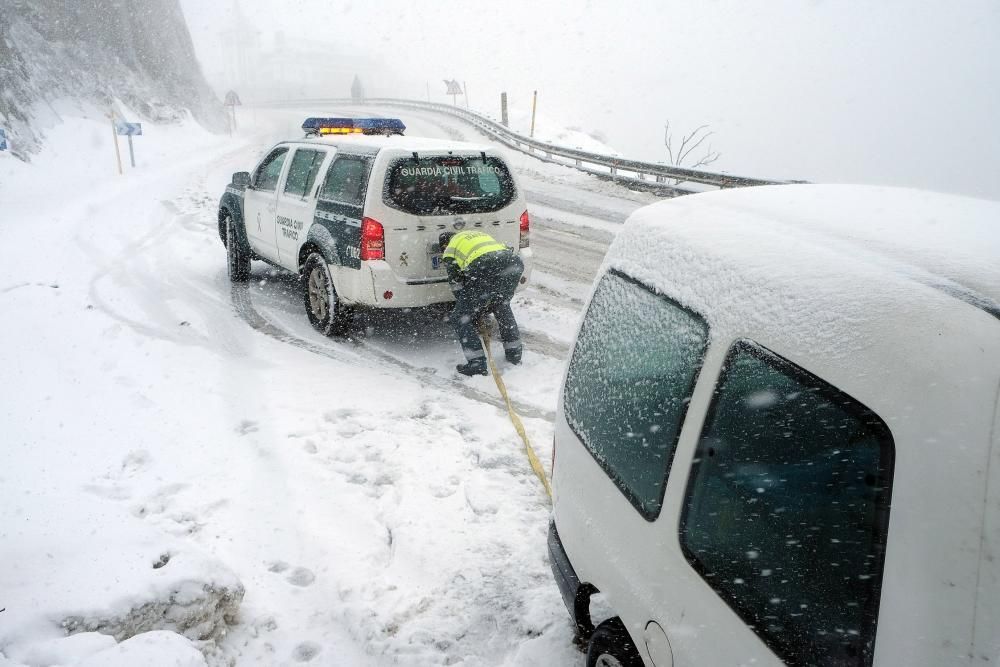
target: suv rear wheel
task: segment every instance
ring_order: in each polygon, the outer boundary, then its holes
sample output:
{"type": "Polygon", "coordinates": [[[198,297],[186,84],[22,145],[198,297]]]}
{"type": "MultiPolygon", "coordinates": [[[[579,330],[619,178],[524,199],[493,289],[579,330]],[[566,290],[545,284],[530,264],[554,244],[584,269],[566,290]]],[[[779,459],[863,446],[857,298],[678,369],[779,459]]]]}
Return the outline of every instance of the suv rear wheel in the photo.
{"type": "Polygon", "coordinates": [[[329,268],[324,258],[318,253],[311,253],[307,257],[302,270],[301,277],[305,309],[310,322],[315,329],[328,336],[345,334],[351,318],[350,310],[341,303],[335,290],[329,268]]]}
{"type": "Polygon", "coordinates": [[[595,630],[590,640],[587,655],[587,667],[644,667],[644,663],[630,637],[624,625],[619,618],[615,617],[600,624],[595,630]]]}
{"type": "Polygon", "coordinates": [[[246,282],[249,278],[251,260],[247,252],[241,245],[236,235],[235,224],[231,214],[227,213],[224,220],[225,230],[225,238],[227,253],[227,268],[230,281],[234,283],[246,282]]]}

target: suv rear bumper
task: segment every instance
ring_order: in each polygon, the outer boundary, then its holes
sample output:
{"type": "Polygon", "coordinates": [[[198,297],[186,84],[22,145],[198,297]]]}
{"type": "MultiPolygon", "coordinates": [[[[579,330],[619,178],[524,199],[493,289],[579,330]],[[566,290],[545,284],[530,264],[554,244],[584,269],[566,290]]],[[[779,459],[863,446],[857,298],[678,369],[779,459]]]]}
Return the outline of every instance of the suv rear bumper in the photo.
{"type": "MultiPolygon", "coordinates": [[[[331,265],[335,285],[339,294],[347,302],[355,305],[379,308],[418,308],[440,303],[454,302],[454,296],[445,276],[419,280],[408,281],[399,277],[388,263],[381,261],[361,262],[360,269],[349,268],[331,265]],[[391,293],[391,298],[386,298],[387,293],[391,293]]],[[[521,255],[525,268],[518,291],[525,288],[531,274],[531,252],[522,251],[521,255]]]]}

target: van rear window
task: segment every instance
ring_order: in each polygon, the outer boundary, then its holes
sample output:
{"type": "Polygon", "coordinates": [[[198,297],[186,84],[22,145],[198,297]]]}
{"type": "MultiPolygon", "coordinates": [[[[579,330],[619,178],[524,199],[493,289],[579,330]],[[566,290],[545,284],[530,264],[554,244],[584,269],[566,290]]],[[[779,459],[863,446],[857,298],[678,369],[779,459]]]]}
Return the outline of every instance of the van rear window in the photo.
{"type": "Polygon", "coordinates": [[[624,495],[646,520],[653,521],[659,515],[669,470],[695,382],[701,368],[708,339],[708,325],[701,317],[629,278],[611,271],[600,281],[587,310],[569,366],[564,392],[564,411],[569,426],[624,495]]]}
{"type": "Polygon", "coordinates": [[[387,178],[384,199],[389,206],[417,215],[448,215],[466,213],[498,211],[513,201],[515,193],[513,180],[505,164],[498,158],[477,156],[438,156],[414,159],[408,158],[399,160],[390,166],[387,178]]]}

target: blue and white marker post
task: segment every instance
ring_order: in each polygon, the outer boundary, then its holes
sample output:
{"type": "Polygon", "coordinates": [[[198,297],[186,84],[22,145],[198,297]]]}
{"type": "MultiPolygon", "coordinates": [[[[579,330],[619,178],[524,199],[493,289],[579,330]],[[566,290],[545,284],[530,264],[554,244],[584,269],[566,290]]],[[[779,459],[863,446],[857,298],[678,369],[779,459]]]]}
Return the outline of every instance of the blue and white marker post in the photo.
{"type": "Polygon", "coordinates": [[[142,128],[141,123],[131,123],[124,121],[115,121],[116,134],[120,136],[127,136],[131,163],[132,168],[135,168],[134,149],[133,147],[132,136],[142,136],[142,128]]]}

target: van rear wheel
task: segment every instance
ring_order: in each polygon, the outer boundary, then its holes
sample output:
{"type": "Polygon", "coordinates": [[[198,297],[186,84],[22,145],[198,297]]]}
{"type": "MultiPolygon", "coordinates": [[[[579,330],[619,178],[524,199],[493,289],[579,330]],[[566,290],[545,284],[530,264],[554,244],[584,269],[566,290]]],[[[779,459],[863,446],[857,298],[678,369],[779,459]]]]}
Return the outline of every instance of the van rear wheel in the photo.
{"type": "Polygon", "coordinates": [[[600,624],[595,630],[590,639],[587,655],[587,667],[644,667],[643,661],[624,625],[619,618],[615,617],[600,624]]]}
{"type": "Polygon", "coordinates": [[[337,294],[326,260],[318,253],[310,253],[304,263],[301,276],[305,309],[310,322],[316,330],[328,336],[343,335],[347,331],[351,318],[351,311],[342,304],[337,294]]]}

